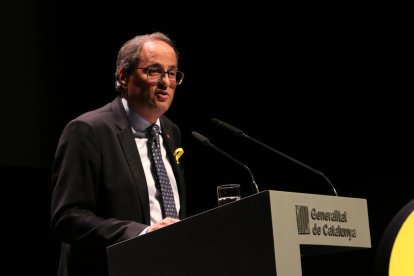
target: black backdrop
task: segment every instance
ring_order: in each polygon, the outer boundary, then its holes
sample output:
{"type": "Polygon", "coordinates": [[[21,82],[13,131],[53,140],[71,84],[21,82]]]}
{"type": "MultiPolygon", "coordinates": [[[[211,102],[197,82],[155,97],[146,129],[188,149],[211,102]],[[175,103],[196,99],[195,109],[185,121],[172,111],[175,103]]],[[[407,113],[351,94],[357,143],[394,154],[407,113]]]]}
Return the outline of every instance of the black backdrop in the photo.
{"type": "Polygon", "coordinates": [[[155,6],[126,3],[115,3],[86,6],[74,2],[62,4],[44,0],[37,4],[15,1],[2,8],[3,58],[6,74],[2,76],[4,89],[1,111],[2,132],[0,165],[5,209],[9,263],[12,269],[37,271],[44,275],[54,275],[57,264],[58,246],[49,230],[50,168],[60,131],[68,121],[81,113],[101,106],[116,96],[113,88],[116,54],[122,43],[135,35],[155,31],[165,32],[175,41],[181,54],[180,67],[186,74],[183,85],[178,88],[173,105],[166,115],[182,127],[185,153],[183,159],[187,175],[190,215],[216,207],[215,186],[225,183],[242,183],[244,196],[251,194],[249,176],[245,170],[217,153],[197,143],[189,134],[194,130],[210,138],[212,143],[228,152],[250,167],[261,190],[267,189],[300,192],[332,194],[328,184],[319,176],[251,143],[212,125],[209,119],[217,118],[235,125],[251,136],[325,173],[342,196],[367,198],[368,203],[373,249],[326,257],[322,267],[318,258],[304,260],[304,271],[317,267],[322,275],[334,272],[338,275],[355,274],[370,275],[379,238],[393,215],[413,197],[411,167],[412,145],[412,110],[409,95],[413,87],[408,81],[408,69],[412,63],[412,43],[409,38],[403,9],[388,7],[268,7],[257,3],[225,9],[219,4],[199,4],[159,3],[155,6]]]}

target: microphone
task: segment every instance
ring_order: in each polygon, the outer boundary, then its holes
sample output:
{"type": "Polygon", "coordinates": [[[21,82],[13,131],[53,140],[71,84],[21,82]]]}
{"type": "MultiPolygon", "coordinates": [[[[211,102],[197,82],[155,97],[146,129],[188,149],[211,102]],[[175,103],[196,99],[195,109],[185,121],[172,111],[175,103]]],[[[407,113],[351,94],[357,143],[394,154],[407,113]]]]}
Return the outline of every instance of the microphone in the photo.
{"type": "Polygon", "coordinates": [[[212,144],[209,139],[202,135],[194,131],[191,132],[192,136],[203,145],[208,146],[212,148],[233,161],[239,165],[247,170],[251,178],[251,182],[256,193],[259,193],[259,189],[256,183],[252,173],[250,169],[244,164],[221,149],[212,144]]]}
{"type": "Polygon", "coordinates": [[[215,124],[236,135],[247,139],[277,154],[278,155],[283,157],[309,170],[323,177],[330,186],[330,187],[335,195],[338,196],[337,192],[335,188],[327,176],[326,176],[321,172],[299,161],[294,158],[275,149],[267,145],[262,142],[255,139],[251,137],[246,134],[241,130],[227,123],[222,121],[215,118],[211,119],[211,121],[215,124]]]}

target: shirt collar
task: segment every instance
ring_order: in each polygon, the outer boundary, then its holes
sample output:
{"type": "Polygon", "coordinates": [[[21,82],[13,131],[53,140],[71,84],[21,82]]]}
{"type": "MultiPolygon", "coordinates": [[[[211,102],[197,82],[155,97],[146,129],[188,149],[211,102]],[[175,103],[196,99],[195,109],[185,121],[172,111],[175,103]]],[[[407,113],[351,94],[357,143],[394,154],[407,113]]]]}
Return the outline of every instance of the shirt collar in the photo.
{"type": "MultiPolygon", "coordinates": [[[[147,128],[151,126],[151,123],[149,122],[141,116],[129,108],[128,103],[128,102],[125,98],[121,98],[123,106],[127,114],[131,127],[133,133],[140,132],[145,132],[147,128]]],[[[160,131],[161,130],[159,117],[155,124],[156,124],[160,127],[160,131]]]]}

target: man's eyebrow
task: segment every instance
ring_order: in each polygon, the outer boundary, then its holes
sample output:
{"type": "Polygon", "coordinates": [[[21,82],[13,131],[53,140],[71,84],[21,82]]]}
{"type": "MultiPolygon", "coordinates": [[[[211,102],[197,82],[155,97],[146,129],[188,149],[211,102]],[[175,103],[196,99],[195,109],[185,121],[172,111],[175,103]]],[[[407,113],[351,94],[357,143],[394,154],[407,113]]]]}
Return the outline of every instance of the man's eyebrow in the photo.
{"type": "MultiPolygon", "coordinates": [[[[161,64],[156,62],[154,63],[153,63],[149,65],[145,66],[148,67],[156,67],[163,68],[165,67],[161,64]]],[[[172,69],[177,70],[178,68],[178,66],[176,65],[171,65],[167,67],[167,70],[171,70],[172,69]]]]}

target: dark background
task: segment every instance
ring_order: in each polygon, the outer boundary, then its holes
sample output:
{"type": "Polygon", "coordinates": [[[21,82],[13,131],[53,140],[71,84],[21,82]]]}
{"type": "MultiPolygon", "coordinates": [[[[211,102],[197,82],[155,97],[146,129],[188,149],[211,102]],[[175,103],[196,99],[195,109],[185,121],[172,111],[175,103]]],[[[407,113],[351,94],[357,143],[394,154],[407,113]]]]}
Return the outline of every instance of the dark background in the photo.
{"type": "Polygon", "coordinates": [[[186,168],[190,215],[216,207],[216,185],[227,183],[242,183],[244,196],[251,194],[249,175],[245,170],[212,150],[204,147],[190,136],[193,129],[208,137],[212,143],[228,152],[250,167],[261,190],[278,190],[309,193],[332,194],[329,185],[319,176],[248,141],[237,137],[211,124],[210,119],[217,118],[237,126],[251,136],[321,171],[328,176],[341,196],[365,198],[368,202],[372,244],[372,249],[303,260],[304,274],[317,268],[321,275],[367,275],[371,274],[379,239],[390,220],[413,196],[412,155],[412,83],[412,44],[404,7],[364,6],[267,6],[259,3],[224,7],[211,3],[182,4],[173,2],[148,4],[123,2],[91,5],[73,2],[61,4],[51,0],[32,3],[21,0],[2,5],[0,21],[2,37],[3,92],[0,121],[2,125],[0,167],[2,183],[3,227],[6,231],[5,241],[7,253],[6,266],[17,272],[29,270],[42,275],[55,275],[58,257],[58,246],[49,229],[50,169],[60,133],[67,122],[85,111],[97,108],[112,100],[116,95],[113,89],[116,55],[122,43],[136,35],[156,31],[166,32],[175,42],[181,54],[180,69],[185,72],[184,83],[177,90],[175,100],[167,115],[182,127],[185,154],[182,159],[186,168]]]}

